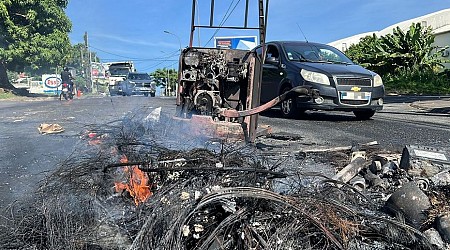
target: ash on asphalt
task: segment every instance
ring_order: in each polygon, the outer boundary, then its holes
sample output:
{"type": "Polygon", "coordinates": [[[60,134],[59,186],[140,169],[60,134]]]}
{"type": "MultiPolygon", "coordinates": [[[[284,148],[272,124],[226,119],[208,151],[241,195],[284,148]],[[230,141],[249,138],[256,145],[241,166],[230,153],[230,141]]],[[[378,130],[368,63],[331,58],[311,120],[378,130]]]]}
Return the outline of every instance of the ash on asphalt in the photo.
{"type": "MultiPolygon", "coordinates": [[[[419,230],[393,218],[380,210],[384,203],[382,191],[370,186],[364,191],[345,184],[330,181],[336,172],[342,170],[350,159],[351,148],[324,151],[311,149],[316,145],[310,145],[299,136],[284,134],[260,137],[255,145],[212,141],[207,138],[197,137],[193,138],[189,131],[173,131],[170,121],[164,111],[154,109],[146,112],[128,113],[120,124],[92,127],[81,136],[80,147],[51,174],[36,191],[34,200],[19,202],[9,208],[3,229],[10,229],[0,231],[0,246],[5,249],[210,249],[283,249],[304,247],[311,249],[406,249],[410,248],[433,249],[429,241],[419,230]],[[144,179],[135,179],[138,175],[144,179]]],[[[394,181],[410,181],[402,170],[394,167],[388,177],[394,181]]],[[[381,149],[367,147],[368,158],[371,162],[381,149]]],[[[376,169],[374,175],[385,174],[376,169]]],[[[443,210],[435,209],[436,217],[443,210]]],[[[448,193],[442,193],[443,197],[448,200],[448,193]]]]}

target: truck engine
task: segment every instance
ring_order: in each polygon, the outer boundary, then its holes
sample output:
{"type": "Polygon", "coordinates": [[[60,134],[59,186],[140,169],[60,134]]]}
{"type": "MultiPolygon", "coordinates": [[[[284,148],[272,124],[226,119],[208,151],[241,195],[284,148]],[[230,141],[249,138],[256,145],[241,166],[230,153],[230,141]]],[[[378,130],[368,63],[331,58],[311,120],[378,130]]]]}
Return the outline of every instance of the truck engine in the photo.
{"type": "Polygon", "coordinates": [[[177,116],[185,118],[189,118],[193,115],[203,115],[210,116],[215,120],[222,121],[228,119],[220,115],[225,109],[244,110],[248,108],[249,86],[250,70],[254,65],[253,55],[250,51],[209,48],[199,48],[191,47],[186,49],[182,52],[180,57],[179,74],[180,85],[178,90],[177,105],[178,105],[177,116]]]}

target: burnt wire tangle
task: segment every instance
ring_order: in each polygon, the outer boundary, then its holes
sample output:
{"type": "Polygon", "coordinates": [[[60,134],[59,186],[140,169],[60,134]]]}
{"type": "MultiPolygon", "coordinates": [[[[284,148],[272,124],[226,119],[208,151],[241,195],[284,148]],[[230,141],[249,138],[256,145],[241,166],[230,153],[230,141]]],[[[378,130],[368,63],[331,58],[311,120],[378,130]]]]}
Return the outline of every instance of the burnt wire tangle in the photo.
{"type": "MultiPolygon", "coordinates": [[[[383,213],[369,194],[360,192],[351,186],[331,180],[330,175],[319,171],[315,173],[310,168],[315,158],[324,157],[319,164],[326,164],[326,159],[339,161],[343,157],[341,153],[285,155],[281,157],[266,157],[253,146],[236,143],[211,143],[207,140],[175,140],[165,134],[167,123],[162,122],[164,118],[152,120],[147,116],[129,114],[122,123],[93,128],[80,134],[80,147],[42,182],[31,200],[23,200],[10,205],[3,214],[0,236],[0,249],[217,249],[433,249],[420,231],[383,213]],[[192,144],[177,148],[175,142],[192,144]]],[[[442,210],[447,204],[440,204],[442,210]]],[[[313,164],[312,169],[319,169],[313,164]]]]}

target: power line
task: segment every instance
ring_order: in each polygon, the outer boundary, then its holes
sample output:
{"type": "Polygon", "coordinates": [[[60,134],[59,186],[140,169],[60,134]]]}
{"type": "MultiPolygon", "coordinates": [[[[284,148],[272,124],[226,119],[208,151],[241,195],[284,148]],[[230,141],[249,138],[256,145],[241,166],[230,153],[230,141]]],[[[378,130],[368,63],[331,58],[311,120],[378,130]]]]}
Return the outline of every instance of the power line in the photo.
{"type": "MultiPolygon", "coordinates": [[[[230,3],[230,5],[227,10],[220,24],[219,25],[220,27],[223,26],[234,11],[240,2],[240,0],[238,0],[229,14],[228,13],[232,5],[234,2],[234,0],[230,3]],[[228,14],[228,17],[227,15],[228,14]]],[[[206,47],[211,41],[213,39],[220,29],[221,28],[217,28],[213,35],[211,37],[205,45],[204,47],[206,47]]]]}
{"type": "Polygon", "coordinates": [[[154,65],[152,65],[148,67],[143,68],[142,71],[147,71],[147,70],[155,68],[164,63],[168,61],[163,61],[161,62],[160,62],[154,65]]]}
{"type": "MultiPolygon", "coordinates": [[[[226,17],[232,6],[235,0],[232,0],[232,1],[228,7],[227,11],[225,13],[222,18],[221,23],[220,21],[219,26],[223,26],[226,19],[226,17]]],[[[219,30],[220,29],[216,29],[215,33],[214,33],[204,46],[205,48],[217,33],[219,30]]]]}
{"type": "MultiPolygon", "coordinates": [[[[166,54],[168,54],[167,56],[151,58],[134,58],[121,55],[120,55],[103,50],[90,45],[88,46],[91,48],[100,51],[107,54],[112,55],[126,59],[136,61],[166,61],[171,60],[168,58],[174,58],[172,57],[178,56],[179,50],[176,50],[166,54]]],[[[108,60],[106,59],[101,59],[104,60],[108,60]]],[[[113,60],[115,60],[114,58],[113,60]]]]}
{"type": "MultiPolygon", "coordinates": [[[[146,62],[144,61],[153,62],[168,62],[166,61],[174,62],[179,60],[177,59],[160,59],[156,60],[152,59],[144,59],[140,60],[133,60],[135,62],[146,62]]],[[[115,58],[103,58],[99,60],[104,61],[106,62],[109,61],[114,61],[118,59],[115,58]]],[[[130,58],[126,58],[128,59],[130,58]]],[[[130,59],[131,60],[133,59],[130,59]]]]}
{"type": "Polygon", "coordinates": [[[145,69],[141,69],[144,71],[155,68],[166,62],[173,62],[168,65],[169,68],[169,65],[172,65],[176,63],[177,62],[179,61],[177,60],[165,60],[163,61],[162,61],[153,65],[146,67],[143,68],[145,69]]]}

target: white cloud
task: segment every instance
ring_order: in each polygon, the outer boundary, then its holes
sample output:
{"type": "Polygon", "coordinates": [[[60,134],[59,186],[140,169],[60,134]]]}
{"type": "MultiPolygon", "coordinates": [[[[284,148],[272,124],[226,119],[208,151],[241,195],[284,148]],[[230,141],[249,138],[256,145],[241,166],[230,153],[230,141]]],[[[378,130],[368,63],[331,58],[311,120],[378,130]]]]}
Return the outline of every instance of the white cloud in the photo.
{"type": "Polygon", "coordinates": [[[163,42],[159,41],[155,41],[149,42],[151,41],[138,39],[131,37],[122,37],[124,36],[105,34],[95,33],[90,35],[92,39],[93,38],[104,39],[112,40],[133,45],[148,46],[150,47],[179,48],[179,44],[163,42]]]}

